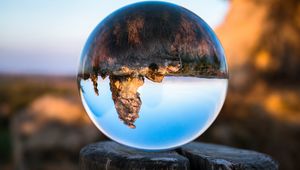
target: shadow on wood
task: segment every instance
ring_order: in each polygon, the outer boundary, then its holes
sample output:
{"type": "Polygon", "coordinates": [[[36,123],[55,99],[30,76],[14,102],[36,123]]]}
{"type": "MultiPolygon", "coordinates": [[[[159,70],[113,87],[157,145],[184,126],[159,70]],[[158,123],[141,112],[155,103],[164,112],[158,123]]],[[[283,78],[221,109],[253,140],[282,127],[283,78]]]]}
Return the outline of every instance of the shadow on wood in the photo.
{"type": "Polygon", "coordinates": [[[225,146],[210,144],[195,142],[185,145],[175,151],[149,152],[138,150],[121,145],[111,141],[101,142],[85,146],[80,152],[80,169],[83,170],[141,170],[139,169],[148,170],[156,169],[163,170],[252,170],[256,169],[263,170],[274,170],[278,169],[278,164],[269,156],[258,152],[234,148],[225,146]]]}

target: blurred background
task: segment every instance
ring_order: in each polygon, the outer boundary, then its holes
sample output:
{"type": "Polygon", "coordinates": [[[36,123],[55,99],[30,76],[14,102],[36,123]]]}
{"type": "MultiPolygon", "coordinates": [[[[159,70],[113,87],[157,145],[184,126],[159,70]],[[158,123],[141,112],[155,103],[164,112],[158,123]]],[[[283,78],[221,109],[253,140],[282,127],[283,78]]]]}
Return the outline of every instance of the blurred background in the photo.
{"type": "MultiPolygon", "coordinates": [[[[77,169],[79,149],[89,143],[106,139],[89,120],[82,106],[77,89],[76,77],[78,62],[82,48],[90,32],[103,18],[113,11],[127,4],[139,1],[137,0],[114,1],[98,0],[85,1],[75,0],[60,1],[56,0],[27,1],[14,0],[0,2],[0,139],[0,169],[77,169]]],[[[280,169],[292,170],[300,169],[300,90],[300,0],[233,0],[229,1],[221,0],[214,0],[208,1],[168,0],[187,8],[199,15],[215,30],[225,50],[230,73],[230,84],[227,98],[224,106],[216,122],[197,140],[254,150],[269,154],[280,163],[280,169]]]]}

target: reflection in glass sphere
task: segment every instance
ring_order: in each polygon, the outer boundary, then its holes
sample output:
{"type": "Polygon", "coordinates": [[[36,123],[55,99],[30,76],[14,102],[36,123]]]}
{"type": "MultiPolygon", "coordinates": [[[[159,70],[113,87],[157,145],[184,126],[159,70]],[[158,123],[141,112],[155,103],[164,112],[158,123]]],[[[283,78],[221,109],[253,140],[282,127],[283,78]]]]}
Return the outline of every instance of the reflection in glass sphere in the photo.
{"type": "Polygon", "coordinates": [[[101,131],[110,138],[124,145],[147,150],[158,150],[174,148],[184,144],[196,138],[208,128],[217,116],[223,104],[226,95],[228,79],[227,66],[223,50],[215,34],[201,18],[186,9],[179,6],[163,2],[142,2],[123,7],[105,18],[95,29],[90,36],[85,46],[81,57],[78,75],[78,83],[83,104],[90,118],[101,131]]]}

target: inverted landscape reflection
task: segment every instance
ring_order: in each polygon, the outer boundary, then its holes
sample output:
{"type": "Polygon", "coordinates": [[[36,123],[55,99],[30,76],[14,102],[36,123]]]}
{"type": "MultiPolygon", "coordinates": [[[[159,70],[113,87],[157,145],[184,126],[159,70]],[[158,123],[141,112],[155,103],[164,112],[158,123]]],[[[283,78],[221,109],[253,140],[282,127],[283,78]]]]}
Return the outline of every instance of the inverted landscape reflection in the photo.
{"type": "Polygon", "coordinates": [[[98,128],[110,138],[122,144],[148,150],[160,150],[166,148],[174,148],[190,141],[197,137],[207,129],[217,116],[224,102],[226,94],[228,79],[214,79],[204,78],[167,76],[161,83],[155,83],[146,79],[143,86],[139,88],[140,98],[143,103],[139,115],[139,119],[135,122],[136,128],[134,129],[129,128],[119,120],[118,115],[113,102],[109,84],[109,79],[98,79],[99,95],[95,95],[93,88],[93,84],[91,80],[80,80],[82,101],[91,119],[98,128]]]}

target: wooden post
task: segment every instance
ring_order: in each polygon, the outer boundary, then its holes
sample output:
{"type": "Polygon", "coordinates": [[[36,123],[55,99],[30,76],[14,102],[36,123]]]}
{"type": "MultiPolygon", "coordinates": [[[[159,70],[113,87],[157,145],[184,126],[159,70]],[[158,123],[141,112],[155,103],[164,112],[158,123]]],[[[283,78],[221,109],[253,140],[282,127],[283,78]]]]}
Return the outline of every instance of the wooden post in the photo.
{"type": "Polygon", "coordinates": [[[88,145],[83,148],[80,152],[80,170],[103,170],[101,169],[109,170],[158,170],[252,170],[256,169],[263,170],[274,170],[278,169],[278,164],[270,156],[253,151],[233,148],[225,146],[195,142],[185,145],[173,151],[153,152],[146,152],[121,145],[111,141],[107,141],[88,145]]]}

